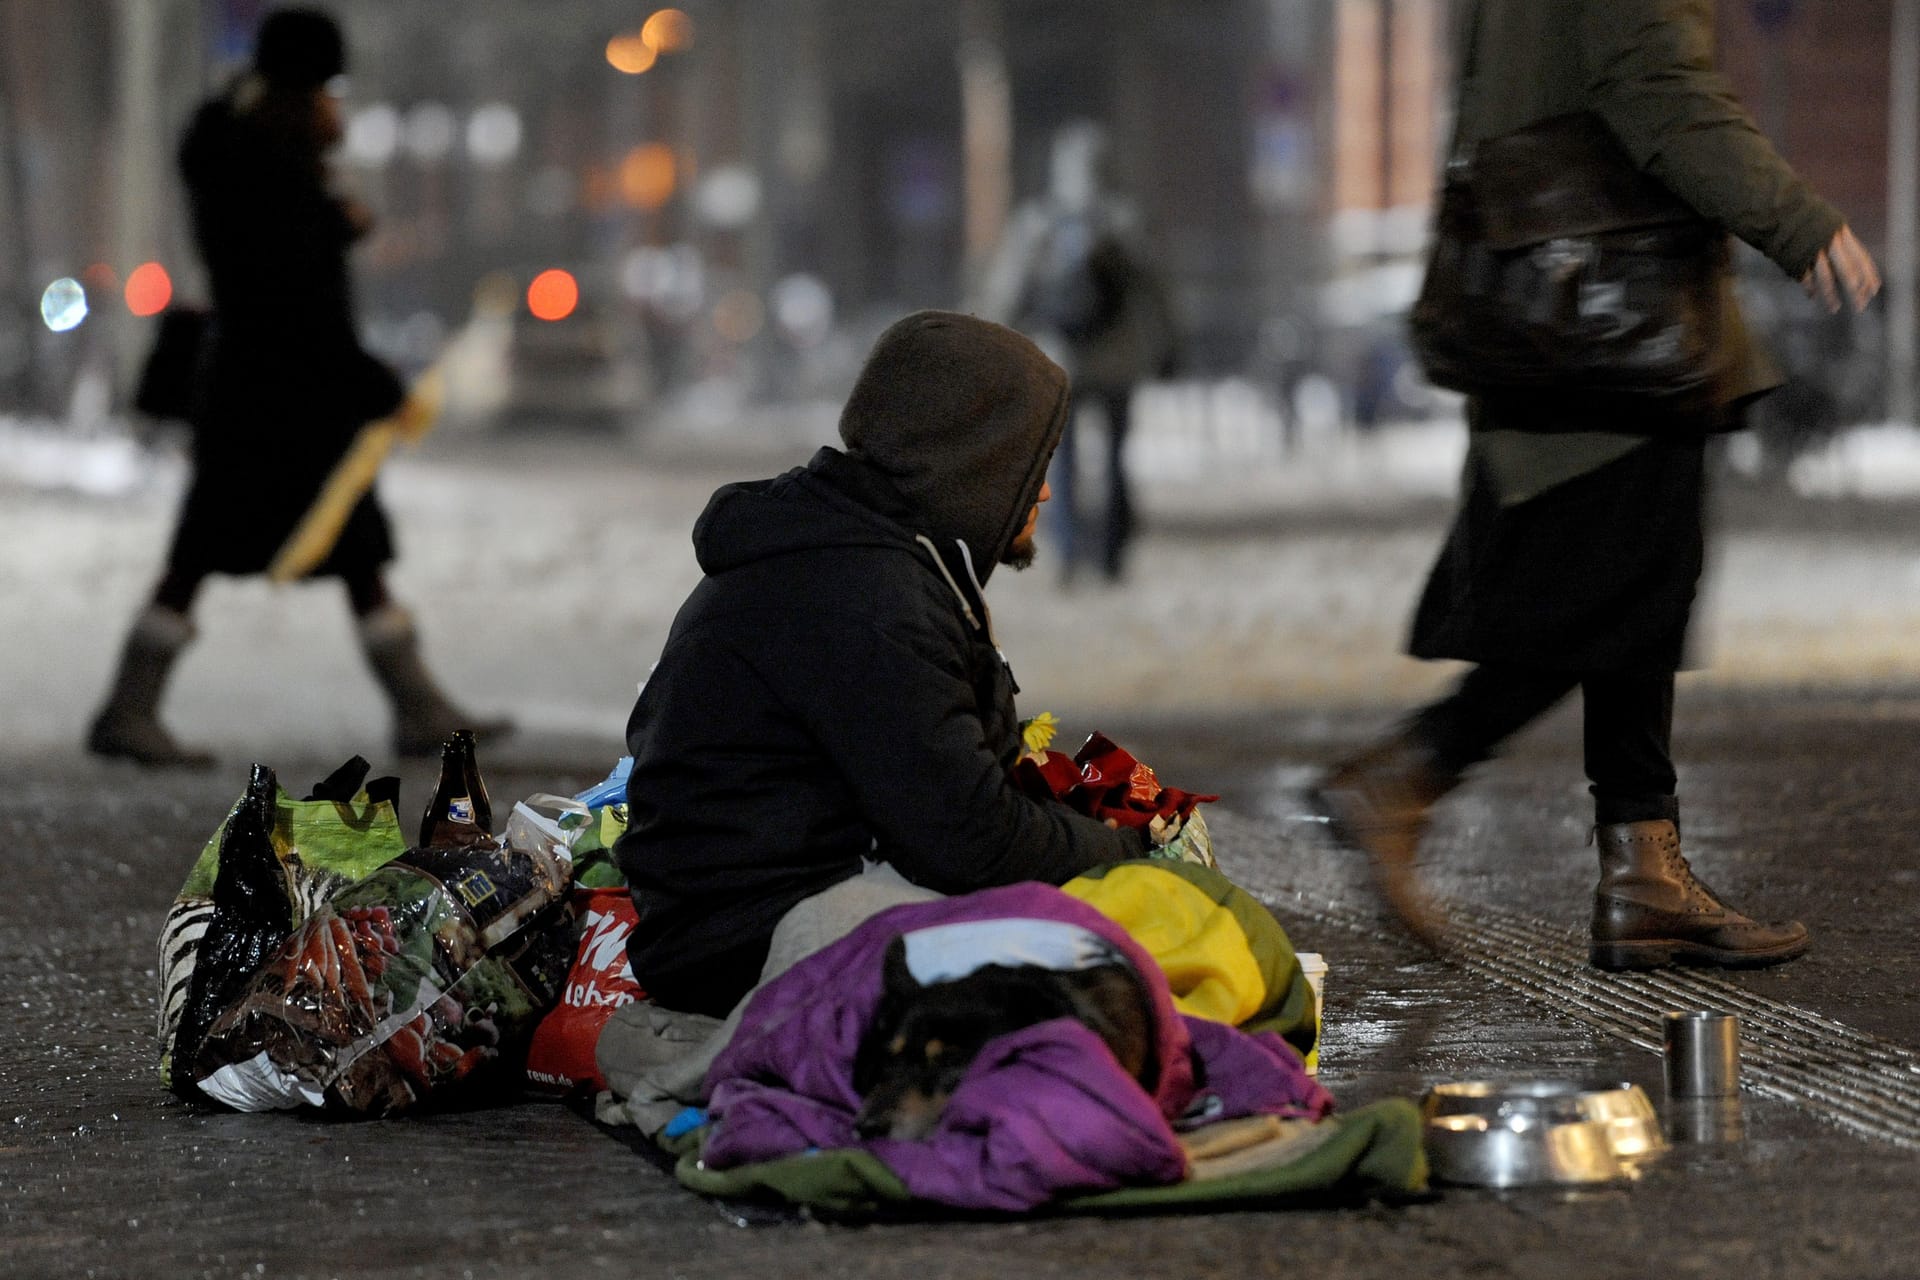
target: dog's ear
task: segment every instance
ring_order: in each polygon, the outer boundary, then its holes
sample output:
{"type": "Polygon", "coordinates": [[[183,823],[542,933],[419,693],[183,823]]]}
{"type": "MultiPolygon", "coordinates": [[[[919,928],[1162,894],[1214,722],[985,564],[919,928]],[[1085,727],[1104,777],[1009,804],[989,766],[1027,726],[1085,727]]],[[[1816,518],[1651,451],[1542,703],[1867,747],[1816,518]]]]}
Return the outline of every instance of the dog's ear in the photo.
{"type": "Polygon", "coordinates": [[[913,975],[908,965],[905,936],[900,935],[893,938],[886,949],[883,962],[883,991],[886,996],[910,997],[917,994],[924,988],[913,975]]]}
{"type": "Polygon", "coordinates": [[[892,1043],[913,1000],[924,989],[913,976],[907,964],[904,937],[896,936],[889,944],[883,955],[883,989],[874,1012],[857,1048],[853,1069],[853,1083],[856,1091],[864,1097],[872,1089],[893,1054],[892,1043]]]}

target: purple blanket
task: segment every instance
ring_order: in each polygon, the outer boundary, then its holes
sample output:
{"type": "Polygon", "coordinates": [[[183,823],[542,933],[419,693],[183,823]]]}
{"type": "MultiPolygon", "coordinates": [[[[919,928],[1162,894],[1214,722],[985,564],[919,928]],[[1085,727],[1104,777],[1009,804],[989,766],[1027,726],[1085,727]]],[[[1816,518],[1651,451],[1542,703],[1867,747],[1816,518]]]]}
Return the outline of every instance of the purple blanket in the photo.
{"type": "Polygon", "coordinates": [[[1159,965],[1123,930],[1095,910],[1047,885],[1024,884],[885,911],[767,985],[749,1003],[739,1030],[708,1072],[712,1129],[702,1154],[709,1167],[726,1168],[821,1149],[863,1147],[889,1166],[918,1198],[959,1207],[1018,1211],[1066,1194],[1181,1181],[1188,1169],[1172,1123],[1188,1115],[1214,1120],[1261,1113],[1317,1119],[1332,1110],[1332,1097],[1307,1074],[1297,1054],[1276,1035],[1249,1036],[1233,1028],[1177,1014],[1159,965]],[[934,1133],[924,1141],[859,1140],[852,1125],[861,1101],[851,1082],[855,1051],[882,995],[884,952],[893,937],[938,925],[996,919],[1059,921],[1082,926],[1115,944],[1147,979],[1162,1074],[1153,1095],[1125,1073],[1096,1034],[1070,1018],[1041,1023],[989,1042],[953,1095],[934,1133]]]}

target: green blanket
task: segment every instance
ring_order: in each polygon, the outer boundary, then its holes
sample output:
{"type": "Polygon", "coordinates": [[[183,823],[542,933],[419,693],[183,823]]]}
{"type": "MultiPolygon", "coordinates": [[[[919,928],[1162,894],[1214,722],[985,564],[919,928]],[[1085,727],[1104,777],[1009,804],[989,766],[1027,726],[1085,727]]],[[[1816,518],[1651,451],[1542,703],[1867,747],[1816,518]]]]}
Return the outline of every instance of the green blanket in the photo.
{"type": "MultiPolygon", "coordinates": [[[[1190,1180],[1172,1185],[1129,1188],[1060,1200],[1052,1207],[1061,1212],[1140,1212],[1270,1207],[1406,1195],[1426,1190],[1427,1167],[1420,1141],[1421,1119],[1413,1103],[1396,1097],[1320,1122],[1331,1134],[1291,1161],[1226,1177],[1190,1180]]],[[[903,1183],[885,1164],[867,1152],[853,1149],[814,1152],[725,1170],[708,1169],[698,1158],[701,1130],[673,1139],[656,1139],[664,1149],[680,1154],[674,1174],[689,1189],[720,1198],[776,1201],[838,1215],[867,1216],[916,1204],[903,1183]]]]}

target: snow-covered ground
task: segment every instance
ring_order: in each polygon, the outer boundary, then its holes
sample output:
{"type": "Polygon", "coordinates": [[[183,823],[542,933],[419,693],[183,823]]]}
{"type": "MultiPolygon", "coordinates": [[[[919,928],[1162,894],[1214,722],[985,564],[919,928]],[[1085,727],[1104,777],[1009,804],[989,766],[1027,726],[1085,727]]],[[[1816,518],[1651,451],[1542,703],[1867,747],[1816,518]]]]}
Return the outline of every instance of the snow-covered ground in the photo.
{"type": "MultiPolygon", "coordinates": [[[[1103,715],[1239,714],[1294,707],[1387,709],[1433,691],[1450,673],[1398,655],[1408,613],[1443,526],[1464,440],[1457,424],[1410,424],[1360,436],[1325,430],[1283,450],[1248,402],[1159,406],[1143,417],[1132,451],[1147,527],[1124,585],[1060,587],[1055,565],[996,575],[989,590],[999,634],[1023,685],[1024,710],[1052,709],[1089,728],[1103,715]]],[[[391,462],[380,483],[402,547],[392,583],[419,615],[431,658],[460,699],[513,714],[528,729],[603,737],[615,755],[626,713],[679,603],[698,578],[687,532],[715,485],[801,462],[831,431],[831,414],[804,413],[762,423],[752,436],[669,423],[645,438],[452,434],[391,462]]],[[[144,451],[109,433],[86,438],[0,421],[0,753],[72,748],[108,675],[124,628],[155,578],[186,469],[176,453],[144,451]]],[[[1694,679],[1757,685],[1920,682],[1920,518],[1802,529],[1731,529],[1722,537],[1701,626],[1712,666],[1694,679]]],[[[201,641],[184,657],[166,709],[182,735],[236,752],[299,742],[323,751],[377,747],[384,713],[353,645],[349,616],[337,586],[215,580],[201,599],[201,641]]],[[[1920,447],[1911,433],[1882,428],[1843,439],[1816,471],[1830,491],[1876,494],[1920,492],[1920,447]]]]}

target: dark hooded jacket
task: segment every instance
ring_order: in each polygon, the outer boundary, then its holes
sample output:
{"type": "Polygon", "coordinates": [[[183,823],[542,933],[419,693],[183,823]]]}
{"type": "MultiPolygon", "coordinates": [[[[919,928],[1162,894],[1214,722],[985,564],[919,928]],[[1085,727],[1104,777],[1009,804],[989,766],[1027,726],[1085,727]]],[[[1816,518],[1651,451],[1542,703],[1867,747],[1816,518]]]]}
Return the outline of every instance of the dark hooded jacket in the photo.
{"type": "Polygon", "coordinates": [[[881,859],[924,887],[951,894],[1026,881],[1063,882],[1094,865],[1141,855],[1140,838],[1014,791],[1007,772],[1020,750],[1012,676],[994,641],[981,584],[1024,525],[1064,422],[1066,377],[1022,337],[969,317],[919,312],[883,335],[842,417],[847,452],[825,447],[807,465],[771,480],[725,486],[715,494],[693,532],[705,578],[682,608],[628,723],[630,829],[616,848],[639,912],[629,949],[637,978],[655,1000],[670,1007],[722,1015],[757,981],[774,925],[794,904],[860,872],[865,858],[881,859]]]}

